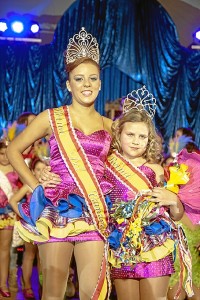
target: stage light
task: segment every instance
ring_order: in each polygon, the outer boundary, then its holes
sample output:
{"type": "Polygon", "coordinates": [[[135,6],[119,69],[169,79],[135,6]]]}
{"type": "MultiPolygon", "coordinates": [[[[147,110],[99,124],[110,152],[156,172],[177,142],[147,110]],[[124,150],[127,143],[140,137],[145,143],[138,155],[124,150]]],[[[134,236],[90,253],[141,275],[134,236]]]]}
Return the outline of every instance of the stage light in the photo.
{"type": "Polygon", "coordinates": [[[198,28],[193,34],[193,42],[190,46],[190,48],[196,50],[200,50],[200,28],[198,28]]]}
{"type": "Polygon", "coordinates": [[[30,29],[33,34],[34,32],[34,34],[39,32],[40,28],[38,24],[36,23],[34,23],[32,24],[30,29]]]}
{"type": "Polygon", "coordinates": [[[12,22],[11,23],[10,27],[11,25],[11,30],[15,33],[19,33],[19,34],[23,32],[24,30],[24,24],[20,21],[16,20],[12,22]]]}
{"type": "Polygon", "coordinates": [[[1,20],[0,18],[0,40],[2,41],[6,40],[11,41],[15,41],[22,42],[20,41],[29,42],[33,42],[39,43],[41,42],[40,35],[40,27],[38,23],[31,19],[31,15],[27,14],[21,15],[13,13],[11,13],[6,20],[2,18],[1,20]]]}
{"type": "Polygon", "coordinates": [[[5,19],[0,19],[0,32],[5,32],[8,28],[7,23],[5,19]]]}
{"type": "Polygon", "coordinates": [[[200,29],[196,31],[195,35],[196,39],[198,39],[200,42],[200,29]]]}

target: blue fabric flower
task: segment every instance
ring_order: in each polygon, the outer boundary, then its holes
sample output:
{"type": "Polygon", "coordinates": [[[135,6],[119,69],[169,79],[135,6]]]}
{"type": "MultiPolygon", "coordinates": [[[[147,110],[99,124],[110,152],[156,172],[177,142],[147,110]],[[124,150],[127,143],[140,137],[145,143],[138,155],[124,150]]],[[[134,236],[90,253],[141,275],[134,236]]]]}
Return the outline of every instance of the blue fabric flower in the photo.
{"type": "Polygon", "coordinates": [[[120,245],[120,241],[122,237],[122,233],[120,232],[116,229],[109,235],[108,240],[110,247],[114,249],[115,251],[120,245]]]}
{"type": "Polygon", "coordinates": [[[168,224],[163,220],[158,221],[160,222],[155,222],[150,225],[144,227],[145,233],[148,235],[159,235],[165,232],[169,232],[171,229],[169,225],[170,224],[168,224]]]}
{"type": "MultiPolygon", "coordinates": [[[[58,206],[54,206],[50,200],[45,196],[43,187],[40,184],[33,192],[32,196],[30,200],[30,217],[25,214],[22,207],[22,202],[20,202],[19,206],[19,210],[22,217],[25,221],[33,226],[35,226],[36,221],[38,220],[41,214],[47,205],[52,207],[55,211],[59,212],[59,215],[68,218],[79,218],[83,213],[83,208],[87,209],[87,206],[84,198],[83,198],[78,195],[74,194],[70,194],[67,199],[63,198],[59,199],[58,204],[58,206]]],[[[108,206],[111,206],[111,202],[109,197],[107,195],[106,198],[106,202],[108,206]]]]}
{"type": "Polygon", "coordinates": [[[112,207],[112,203],[110,198],[107,194],[105,197],[105,201],[109,211],[110,211],[112,207]]]}
{"type": "Polygon", "coordinates": [[[86,206],[86,204],[83,198],[75,194],[70,194],[68,197],[67,202],[66,199],[60,199],[59,202],[57,209],[58,209],[61,216],[69,218],[77,218],[81,216],[83,211],[83,206],[87,207],[86,206]]]}

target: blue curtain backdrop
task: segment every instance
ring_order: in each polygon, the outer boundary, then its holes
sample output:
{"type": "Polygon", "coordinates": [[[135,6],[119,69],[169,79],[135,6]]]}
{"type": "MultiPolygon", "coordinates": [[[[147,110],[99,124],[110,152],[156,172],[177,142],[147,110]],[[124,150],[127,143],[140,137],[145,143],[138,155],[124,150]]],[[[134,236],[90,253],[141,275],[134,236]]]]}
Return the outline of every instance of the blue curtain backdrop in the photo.
{"type": "Polygon", "coordinates": [[[52,43],[45,46],[16,43],[5,43],[0,45],[0,97],[1,101],[0,112],[0,125],[4,126],[9,121],[15,120],[22,111],[31,111],[38,113],[47,108],[54,107],[70,103],[70,96],[65,87],[66,75],[64,69],[63,52],[66,48],[69,38],[79,31],[82,26],[96,37],[99,43],[101,56],[100,62],[102,70],[102,88],[97,103],[97,110],[103,114],[106,101],[112,101],[145,84],[150,91],[156,96],[158,105],[155,119],[156,125],[163,135],[166,141],[171,137],[177,128],[183,126],[190,126],[196,134],[196,141],[200,146],[200,51],[186,49],[179,44],[175,25],[163,7],[155,0],[79,0],[74,3],[65,13],[58,24],[52,43]]]}

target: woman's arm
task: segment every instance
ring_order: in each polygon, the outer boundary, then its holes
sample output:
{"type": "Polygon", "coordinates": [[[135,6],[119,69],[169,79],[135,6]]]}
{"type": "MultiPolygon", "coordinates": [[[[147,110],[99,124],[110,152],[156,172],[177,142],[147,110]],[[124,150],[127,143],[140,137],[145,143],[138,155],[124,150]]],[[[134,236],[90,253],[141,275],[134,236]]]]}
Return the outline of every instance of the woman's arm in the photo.
{"type": "Polygon", "coordinates": [[[7,155],[10,162],[19,175],[23,182],[27,184],[32,190],[39,184],[38,181],[28,167],[25,162],[23,158],[22,153],[37,140],[43,137],[49,137],[52,133],[50,125],[47,111],[45,111],[40,114],[31,122],[29,126],[26,127],[24,131],[15,138],[8,146],[7,151],[7,155]]]}
{"type": "Polygon", "coordinates": [[[26,194],[31,192],[29,187],[27,185],[23,185],[17,192],[13,194],[13,196],[9,199],[9,203],[15,212],[16,213],[21,217],[20,213],[18,209],[18,202],[20,202],[26,195],[26,194]]]}

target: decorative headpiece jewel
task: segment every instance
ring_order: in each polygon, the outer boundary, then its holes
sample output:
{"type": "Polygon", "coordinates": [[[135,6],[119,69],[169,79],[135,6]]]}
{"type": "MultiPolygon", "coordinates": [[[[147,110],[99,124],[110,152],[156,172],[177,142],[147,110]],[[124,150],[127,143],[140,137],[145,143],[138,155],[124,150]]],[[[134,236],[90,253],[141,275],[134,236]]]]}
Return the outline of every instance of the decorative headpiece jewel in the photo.
{"type": "Polygon", "coordinates": [[[80,31],[71,38],[69,39],[69,43],[65,52],[66,61],[66,65],[67,64],[74,62],[77,58],[87,57],[93,60],[98,64],[99,64],[99,49],[97,41],[91,34],[86,31],[84,27],[82,27],[80,31]]]}
{"type": "Polygon", "coordinates": [[[139,111],[145,111],[148,116],[152,119],[154,118],[156,107],[156,100],[152,94],[146,89],[146,86],[143,86],[143,87],[137,90],[134,90],[127,95],[123,103],[123,114],[125,114],[129,112],[129,111],[133,109],[137,109],[139,111]]]}

